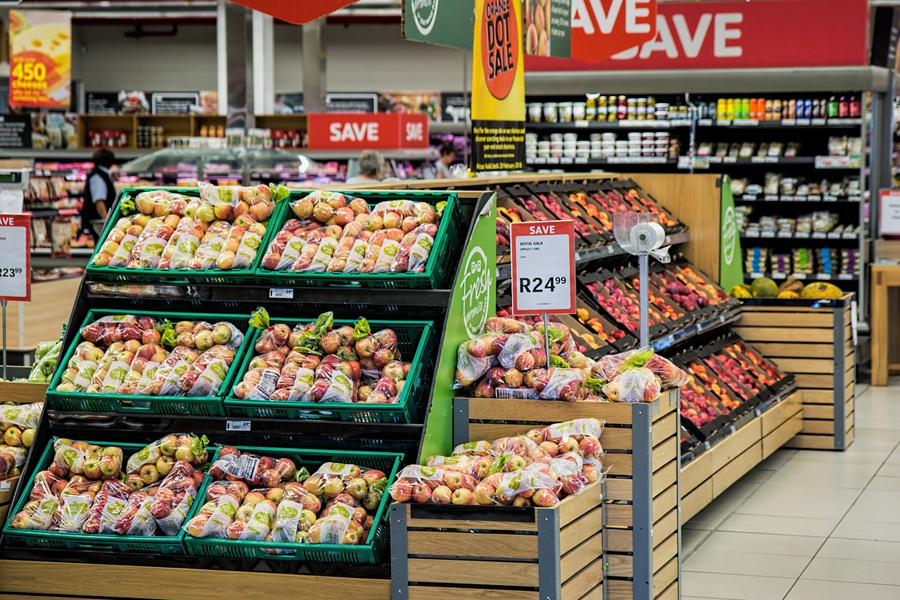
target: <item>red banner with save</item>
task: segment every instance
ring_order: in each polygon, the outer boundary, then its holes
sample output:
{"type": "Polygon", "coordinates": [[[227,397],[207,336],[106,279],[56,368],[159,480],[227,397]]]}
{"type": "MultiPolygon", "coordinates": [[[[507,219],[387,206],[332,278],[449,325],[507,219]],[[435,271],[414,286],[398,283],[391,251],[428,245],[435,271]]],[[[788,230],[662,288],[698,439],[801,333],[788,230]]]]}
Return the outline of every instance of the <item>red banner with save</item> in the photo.
{"type": "Polygon", "coordinates": [[[543,314],[572,314],[576,312],[576,292],[573,221],[553,221],[512,223],[510,227],[512,287],[512,306],[514,315],[543,314]]]}
{"type": "Polygon", "coordinates": [[[370,114],[354,113],[316,113],[308,115],[309,149],[373,149],[377,150],[400,149],[423,149],[428,147],[428,117],[422,114],[403,114],[381,113],[370,114]]]}

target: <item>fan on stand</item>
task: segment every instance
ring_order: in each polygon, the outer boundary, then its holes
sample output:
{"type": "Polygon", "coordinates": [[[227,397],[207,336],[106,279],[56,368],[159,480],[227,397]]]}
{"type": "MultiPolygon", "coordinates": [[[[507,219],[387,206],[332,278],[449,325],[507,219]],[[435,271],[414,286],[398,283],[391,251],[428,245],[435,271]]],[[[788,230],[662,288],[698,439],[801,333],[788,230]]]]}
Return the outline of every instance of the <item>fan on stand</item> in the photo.
{"type": "Polygon", "coordinates": [[[648,306],[649,302],[648,283],[649,257],[652,256],[661,263],[669,263],[671,259],[668,253],[670,246],[664,246],[666,235],[665,231],[658,221],[658,216],[651,213],[626,212],[613,214],[613,230],[616,241],[625,251],[639,257],[640,305],[640,344],[642,348],[649,345],[649,321],[648,306]]]}

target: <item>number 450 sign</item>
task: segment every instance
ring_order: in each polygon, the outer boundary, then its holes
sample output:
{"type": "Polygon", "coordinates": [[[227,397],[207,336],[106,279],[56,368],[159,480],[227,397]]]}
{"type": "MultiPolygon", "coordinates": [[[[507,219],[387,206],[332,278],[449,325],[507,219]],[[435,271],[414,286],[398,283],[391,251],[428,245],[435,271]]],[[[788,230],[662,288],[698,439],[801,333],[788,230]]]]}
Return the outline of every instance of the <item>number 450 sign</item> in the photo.
{"type": "Polygon", "coordinates": [[[572,221],[515,222],[510,225],[512,264],[512,287],[513,311],[515,315],[540,314],[571,314],[576,312],[576,300],[574,246],[574,230],[572,221]]]}

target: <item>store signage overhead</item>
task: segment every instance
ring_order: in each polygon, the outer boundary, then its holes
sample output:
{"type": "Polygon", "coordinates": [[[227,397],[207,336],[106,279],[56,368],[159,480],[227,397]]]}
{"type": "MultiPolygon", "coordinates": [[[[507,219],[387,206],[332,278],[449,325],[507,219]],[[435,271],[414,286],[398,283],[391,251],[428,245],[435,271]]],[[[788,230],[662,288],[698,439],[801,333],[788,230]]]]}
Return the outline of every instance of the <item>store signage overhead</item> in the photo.
{"type": "Polygon", "coordinates": [[[9,107],[30,108],[65,109],[70,107],[71,91],[71,13],[54,11],[30,11],[9,10],[9,107]]]}
{"type": "Polygon", "coordinates": [[[30,216],[22,214],[1,214],[0,219],[0,301],[30,301],[31,285],[30,254],[30,216]]]}
{"type": "Polygon", "coordinates": [[[230,0],[236,3],[252,9],[272,16],[283,21],[294,24],[302,24],[310,22],[353,4],[357,1],[355,0],[230,0]]]}
{"type": "Polygon", "coordinates": [[[524,169],[525,149],[524,137],[525,131],[524,74],[521,26],[522,0],[478,0],[476,6],[475,43],[473,55],[472,114],[472,170],[477,172],[519,170],[524,169]]]}
{"type": "Polygon", "coordinates": [[[572,314],[576,312],[576,293],[573,221],[535,221],[512,223],[510,227],[512,282],[512,305],[514,315],[557,314],[572,314]]]}
{"type": "Polygon", "coordinates": [[[604,60],[620,52],[634,48],[653,39],[656,33],[657,11],[657,0],[571,0],[571,58],[586,62],[596,62],[604,60]]]}
{"type": "Polygon", "coordinates": [[[471,49],[473,45],[474,17],[475,0],[404,0],[402,10],[402,30],[404,38],[408,40],[463,49],[471,49]]]}
{"type": "Polygon", "coordinates": [[[422,149],[428,147],[428,117],[423,114],[398,114],[318,113],[308,114],[309,148],[317,150],[388,149],[422,149]]]}
{"type": "MultiPolygon", "coordinates": [[[[763,2],[667,2],[659,5],[656,21],[656,35],[638,47],[632,47],[600,62],[595,59],[580,61],[553,61],[540,57],[529,57],[526,68],[531,71],[590,70],[707,69],[848,66],[868,65],[869,8],[866,0],[770,0],[763,2]],[[841,44],[821,43],[829,39],[841,39],[841,44]]],[[[587,18],[587,10],[581,11],[579,0],[573,0],[573,57],[579,57],[580,42],[586,34],[599,41],[603,35],[601,23],[587,18]]],[[[583,0],[593,7],[595,18],[600,0],[583,0]]]]}

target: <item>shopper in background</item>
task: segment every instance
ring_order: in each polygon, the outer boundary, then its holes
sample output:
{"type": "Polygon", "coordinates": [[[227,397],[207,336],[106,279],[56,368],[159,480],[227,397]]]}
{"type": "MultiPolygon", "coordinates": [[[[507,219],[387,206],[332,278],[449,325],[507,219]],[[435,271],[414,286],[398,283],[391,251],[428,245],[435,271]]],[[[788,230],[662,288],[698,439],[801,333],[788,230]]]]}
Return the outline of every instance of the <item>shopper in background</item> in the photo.
{"type": "Polygon", "coordinates": [[[102,221],[106,219],[109,210],[116,198],[116,192],[110,170],[115,163],[115,155],[105,147],[95,151],[92,156],[93,168],[89,173],[85,184],[81,217],[82,231],[97,240],[99,236],[92,226],[91,221],[102,221]]]}
{"type": "Polygon", "coordinates": [[[358,160],[359,164],[359,174],[348,178],[345,182],[349,184],[370,183],[380,181],[383,176],[385,164],[384,158],[379,152],[372,150],[365,150],[360,155],[358,160]]]}
{"type": "Polygon", "coordinates": [[[435,165],[437,178],[451,179],[453,176],[450,167],[454,162],[456,158],[456,151],[454,146],[450,143],[445,143],[440,150],[440,157],[435,165]]]}

